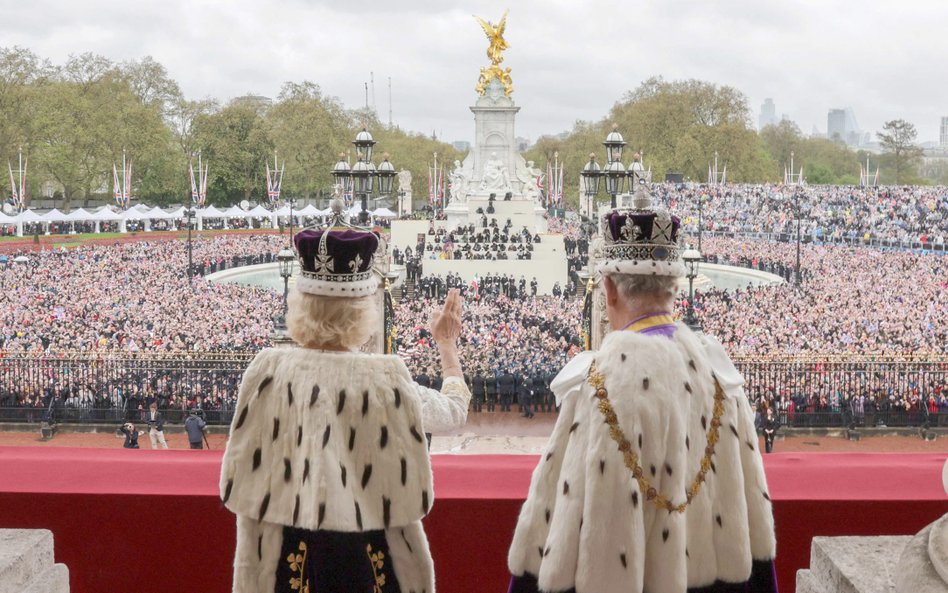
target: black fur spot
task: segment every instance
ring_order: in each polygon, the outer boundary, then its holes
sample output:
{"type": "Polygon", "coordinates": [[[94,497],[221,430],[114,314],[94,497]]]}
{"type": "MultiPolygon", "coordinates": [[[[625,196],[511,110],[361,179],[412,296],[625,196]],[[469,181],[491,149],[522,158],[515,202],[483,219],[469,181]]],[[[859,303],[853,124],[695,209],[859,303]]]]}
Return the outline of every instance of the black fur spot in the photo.
{"type": "Polygon", "coordinates": [[[304,471],[302,481],[304,483],[306,482],[309,476],[310,468],[310,462],[308,458],[307,457],[304,461],[304,471]]]}
{"type": "Polygon", "coordinates": [[[393,391],[394,399],[396,408],[399,408],[401,404],[401,395],[399,389],[395,388],[393,391]]]}
{"type": "Polygon", "coordinates": [[[648,390],[649,386],[649,380],[647,377],[643,379],[642,386],[643,390],[648,390]]]}
{"type": "Polygon", "coordinates": [[[620,560],[623,567],[623,568],[627,568],[627,563],[626,554],[621,552],[620,556],[620,560]]]}
{"type": "Polygon", "coordinates": [[[604,475],[605,460],[600,460],[600,465],[599,463],[600,469],[600,473],[604,475]]]}
{"type": "Polygon", "coordinates": [[[563,487],[563,495],[568,495],[569,491],[569,486],[568,482],[564,480],[563,487]]]}
{"type": "Polygon", "coordinates": [[[341,476],[341,480],[343,487],[345,487],[347,482],[347,470],[344,465],[340,465],[341,476]]]}
{"type": "Polygon", "coordinates": [[[427,514],[429,509],[429,495],[427,490],[422,491],[422,510],[424,514],[427,514]]]}
{"type": "Polygon", "coordinates": [[[337,415],[341,414],[344,408],[346,399],[346,394],[345,390],[340,390],[339,397],[337,407],[337,415]]]}
{"type": "Polygon", "coordinates": [[[298,520],[298,516],[300,505],[300,497],[297,493],[295,500],[295,503],[293,515],[293,524],[295,525],[298,520]]]}
{"type": "Polygon", "coordinates": [[[547,546],[543,552],[543,556],[545,557],[549,555],[550,550],[550,546],[547,546]]]}
{"type": "Polygon", "coordinates": [[[287,386],[287,390],[288,406],[292,406],[294,402],[294,397],[292,389],[292,384],[288,382],[287,386]]]}
{"type": "Polygon", "coordinates": [[[717,523],[719,527],[723,527],[721,515],[719,514],[717,515],[716,516],[716,523],[717,523]]]}
{"type": "Polygon", "coordinates": [[[736,427],[732,424],[729,425],[731,431],[735,437],[739,438],[739,435],[736,427]]]}
{"type": "Polygon", "coordinates": [[[631,500],[634,508],[638,506],[638,501],[639,497],[637,491],[632,491],[631,494],[631,500]]]}
{"type": "Polygon", "coordinates": [[[318,511],[318,518],[317,527],[321,526],[325,516],[326,507],[326,503],[320,503],[318,511]]]}
{"type": "Polygon", "coordinates": [[[686,547],[686,558],[690,558],[690,554],[688,549],[686,547]]]}
{"type": "Polygon", "coordinates": [[[261,464],[262,454],[262,450],[258,447],[254,452],[252,462],[252,470],[257,470],[261,464]]]}
{"type": "Polygon", "coordinates": [[[364,391],[362,401],[362,415],[364,418],[367,414],[369,405],[369,395],[368,391],[364,391]]]}
{"type": "Polygon", "coordinates": [[[546,461],[548,461],[552,458],[553,454],[553,452],[551,451],[547,453],[546,458],[545,456],[546,461]]]}
{"type": "Polygon", "coordinates": [[[401,460],[401,482],[404,487],[407,481],[407,460],[403,457],[401,460]]]}
{"type": "Polygon", "coordinates": [[[415,426],[410,427],[410,431],[413,437],[417,442],[421,443],[425,440],[423,438],[415,426]]]}
{"type": "Polygon", "coordinates": [[[303,433],[302,426],[298,426],[297,445],[298,448],[301,444],[303,436],[303,433]]]}
{"type": "Polygon", "coordinates": [[[263,520],[268,508],[270,500],[270,493],[268,492],[263,499],[260,507],[259,516],[259,520],[263,520]]]}
{"type": "Polygon", "coordinates": [[[689,382],[685,382],[684,385],[685,390],[690,394],[692,393],[692,389],[689,382]]]}
{"type": "Polygon", "coordinates": [[[751,451],[755,451],[755,447],[753,443],[749,441],[748,440],[747,445],[751,451]]]}
{"type": "Polygon", "coordinates": [[[291,463],[289,458],[284,458],[284,481],[289,482],[292,476],[292,470],[291,463]]]}
{"type": "Polygon", "coordinates": [[[350,427],[350,432],[348,446],[349,451],[352,451],[354,448],[356,432],[356,430],[354,427],[350,427]]]}
{"type": "Polygon", "coordinates": [[[386,426],[381,426],[380,444],[380,448],[383,449],[387,446],[388,442],[388,430],[386,426]]]}
{"type": "Polygon", "coordinates": [[[579,423],[578,421],[571,425],[571,427],[569,430],[570,433],[574,432],[577,427],[578,427],[579,423]]]}
{"type": "Polygon", "coordinates": [[[547,524],[549,524],[551,516],[551,512],[549,508],[545,509],[545,520],[547,524]]]}
{"type": "Polygon", "coordinates": [[[271,384],[273,380],[273,376],[266,376],[261,382],[258,387],[258,396],[262,395],[262,392],[271,384]]]}
{"type": "Polygon", "coordinates": [[[538,553],[541,558],[542,558],[544,554],[543,553],[543,548],[538,546],[538,553]]]}
{"type": "Polygon", "coordinates": [[[362,489],[364,490],[368,483],[371,477],[372,473],[372,464],[367,464],[364,469],[361,482],[362,489]]]}
{"type": "Polygon", "coordinates": [[[620,357],[622,362],[625,362],[627,357],[625,353],[621,353],[620,357]]]}
{"type": "Polygon", "coordinates": [[[387,530],[389,527],[391,518],[390,515],[390,510],[391,502],[389,498],[383,497],[383,520],[384,526],[387,530]]]}
{"type": "Polygon", "coordinates": [[[667,475],[671,476],[673,472],[673,470],[671,466],[666,461],[665,466],[665,470],[667,474],[667,475]]]}
{"type": "Polygon", "coordinates": [[[359,503],[355,501],[355,508],[356,520],[357,526],[359,531],[362,531],[363,527],[362,520],[361,509],[359,503]]]}
{"type": "Polygon", "coordinates": [[[762,492],[763,496],[766,500],[771,501],[771,499],[768,493],[766,492],[762,492]]]}
{"type": "Polygon", "coordinates": [[[331,425],[327,425],[323,435],[322,446],[324,449],[327,445],[330,437],[331,431],[331,425]]]}
{"type": "Polygon", "coordinates": [[[716,466],[714,462],[712,460],[711,465],[712,472],[716,474],[716,466]]]}
{"type": "Polygon", "coordinates": [[[638,436],[638,445],[640,450],[642,449],[643,443],[643,434],[640,433],[638,436]]]}
{"type": "Polygon", "coordinates": [[[685,440],[687,450],[690,450],[690,437],[688,436],[686,436],[686,442],[685,440]]]}
{"type": "Polygon", "coordinates": [[[692,370],[695,371],[697,370],[696,367],[695,361],[692,359],[689,361],[689,365],[692,370]]]}
{"type": "Polygon", "coordinates": [[[258,560],[262,560],[262,536],[261,534],[258,538],[257,552],[258,554],[258,560]]]}
{"type": "Polygon", "coordinates": [[[707,423],[706,416],[702,415],[701,420],[702,429],[705,430],[707,429],[707,423]]]}
{"type": "Polygon", "coordinates": [[[279,435],[280,423],[280,419],[275,417],[273,421],[272,440],[275,441],[279,435]]]}
{"type": "MultiPolygon", "coordinates": [[[[224,495],[221,501],[226,504],[230,497],[233,485],[233,479],[229,479],[226,487],[224,495]]],[[[766,497],[766,492],[765,495],[766,497]]]]}
{"type": "Polygon", "coordinates": [[[406,536],[405,535],[404,529],[401,530],[401,535],[404,542],[409,552],[409,553],[413,553],[413,550],[406,536]]]}
{"type": "Polygon", "coordinates": [[[656,475],[656,468],[654,464],[653,463],[650,467],[650,471],[652,476],[655,477],[656,475]]]}
{"type": "Polygon", "coordinates": [[[238,416],[238,420],[235,426],[235,430],[240,429],[244,423],[250,406],[245,406],[238,416]]]}
{"type": "Polygon", "coordinates": [[[311,394],[309,402],[309,407],[312,408],[317,401],[320,393],[320,388],[318,385],[314,385],[311,391],[311,394]]]}
{"type": "Polygon", "coordinates": [[[669,536],[669,531],[667,528],[663,530],[662,534],[663,542],[666,542],[669,536]]]}

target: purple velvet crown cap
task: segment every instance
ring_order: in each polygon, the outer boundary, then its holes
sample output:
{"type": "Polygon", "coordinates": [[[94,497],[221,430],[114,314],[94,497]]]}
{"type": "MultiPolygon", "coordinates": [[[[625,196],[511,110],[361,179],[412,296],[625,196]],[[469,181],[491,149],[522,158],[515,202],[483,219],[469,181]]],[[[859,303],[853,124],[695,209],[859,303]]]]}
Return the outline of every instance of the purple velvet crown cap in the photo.
{"type": "Polygon", "coordinates": [[[303,272],[338,275],[349,275],[363,273],[371,269],[373,257],[378,247],[379,241],[378,236],[373,232],[344,229],[317,230],[307,229],[294,235],[294,243],[303,272]],[[326,234],[325,253],[320,253],[320,247],[324,234],[326,234]]]}
{"type": "MultiPolygon", "coordinates": [[[[612,211],[606,215],[606,222],[608,223],[609,239],[611,243],[654,243],[661,233],[655,234],[655,223],[658,213],[651,211],[636,211],[612,211]],[[623,234],[630,218],[633,224],[640,229],[641,234],[633,238],[623,234]]],[[[677,243],[680,224],[678,216],[670,216],[671,226],[668,238],[662,237],[659,242],[677,243]]]]}

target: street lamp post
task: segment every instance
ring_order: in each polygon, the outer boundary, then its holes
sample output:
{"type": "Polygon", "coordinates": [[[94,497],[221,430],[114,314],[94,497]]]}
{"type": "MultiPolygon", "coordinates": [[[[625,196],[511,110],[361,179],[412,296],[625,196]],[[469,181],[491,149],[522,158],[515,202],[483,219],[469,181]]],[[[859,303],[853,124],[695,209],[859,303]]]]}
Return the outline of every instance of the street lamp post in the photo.
{"type": "Polygon", "coordinates": [[[331,172],[336,182],[344,187],[352,187],[353,194],[359,196],[361,205],[360,220],[361,224],[365,225],[369,222],[368,200],[376,186],[375,180],[378,179],[377,189],[379,197],[390,195],[394,178],[396,174],[394,167],[389,160],[388,154],[384,155],[383,161],[377,168],[371,161],[373,147],[376,143],[371,134],[364,127],[353,142],[358,152],[358,161],[350,169],[347,163],[341,159],[334,167],[331,172]]]}
{"type": "Polygon", "coordinates": [[[795,275],[795,284],[798,288],[801,283],[801,225],[802,215],[801,202],[802,192],[799,188],[794,191],[794,203],[793,207],[796,220],[796,252],[795,275]]]}
{"type": "Polygon", "coordinates": [[[702,250],[702,243],[703,221],[702,217],[703,203],[705,198],[705,194],[700,194],[698,200],[698,251],[701,252],[702,250]]]}
{"type": "Polygon", "coordinates": [[[295,255],[293,251],[285,247],[276,256],[279,266],[279,272],[284,282],[283,305],[282,315],[285,327],[285,317],[287,312],[288,286],[288,280],[293,274],[295,255]]]}
{"type": "Polygon", "coordinates": [[[697,331],[701,329],[694,312],[694,288],[693,283],[698,274],[698,270],[702,256],[700,251],[690,248],[682,252],[682,260],[686,268],[686,276],[689,282],[689,290],[688,307],[685,320],[686,325],[693,330],[697,331]]]}

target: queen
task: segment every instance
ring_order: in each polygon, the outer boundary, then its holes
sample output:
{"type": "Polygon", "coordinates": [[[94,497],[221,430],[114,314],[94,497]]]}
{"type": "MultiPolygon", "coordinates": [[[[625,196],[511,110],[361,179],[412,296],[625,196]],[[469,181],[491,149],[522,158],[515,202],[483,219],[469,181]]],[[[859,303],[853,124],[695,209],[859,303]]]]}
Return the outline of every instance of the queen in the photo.
{"type": "Polygon", "coordinates": [[[380,241],[375,234],[357,229],[303,230],[293,238],[303,272],[288,300],[287,327],[296,347],[264,349],[254,358],[242,378],[236,411],[222,465],[220,490],[225,506],[236,514],[237,538],[233,592],[341,591],[371,593],[383,584],[406,591],[435,591],[433,566],[421,520],[435,502],[425,432],[450,429],[465,424],[470,394],[464,383],[456,343],[461,327],[461,298],[456,290],[449,293],[443,309],[432,317],[431,330],[440,352],[444,382],[441,392],[416,385],[401,358],[359,352],[381,324],[376,297],[379,282],[371,267],[380,241]]]}

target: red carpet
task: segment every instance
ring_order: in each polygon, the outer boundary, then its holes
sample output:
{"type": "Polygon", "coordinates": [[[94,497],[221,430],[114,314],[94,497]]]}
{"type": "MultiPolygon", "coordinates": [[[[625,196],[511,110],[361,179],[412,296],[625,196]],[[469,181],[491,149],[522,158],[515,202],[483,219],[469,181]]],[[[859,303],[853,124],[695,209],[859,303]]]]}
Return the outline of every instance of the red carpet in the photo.
{"type": "MultiPolygon", "coordinates": [[[[164,451],[10,447],[0,449],[0,527],[47,528],[55,533],[57,561],[69,565],[73,593],[107,593],[126,590],[168,593],[229,592],[235,533],[233,516],[217,500],[220,451],[164,451]]],[[[810,539],[815,535],[913,534],[948,510],[948,501],[940,485],[944,456],[928,454],[823,454],[774,454],[765,458],[775,509],[778,540],[778,570],[783,593],[792,592],[796,570],[808,564],[810,539]]],[[[450,593],[504,593],[507,583],[506,552],[536,457],[534,456],[434,456],[436,502],[425,522],[437,568],[438,589],[450,593]]]]}

